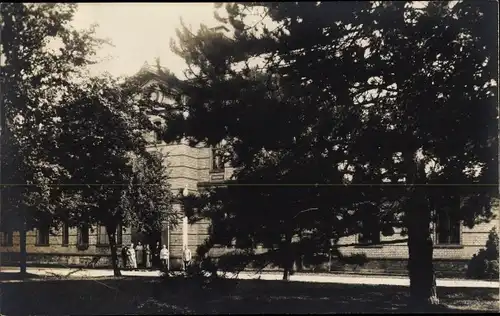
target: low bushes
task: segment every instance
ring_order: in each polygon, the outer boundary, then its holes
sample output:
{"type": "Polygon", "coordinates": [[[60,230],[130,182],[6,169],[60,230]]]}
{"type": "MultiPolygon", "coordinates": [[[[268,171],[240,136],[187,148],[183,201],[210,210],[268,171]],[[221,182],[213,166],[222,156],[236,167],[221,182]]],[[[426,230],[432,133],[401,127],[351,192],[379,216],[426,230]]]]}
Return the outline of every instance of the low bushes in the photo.
{"type": "Polygon", "coordinates": [[[486,243],[486,247],[473,256],[468,265],[466,275],[467,278],[476,279],[499,279],[499,237],[494,227],[489,234],[488,240],[486,243]]]}

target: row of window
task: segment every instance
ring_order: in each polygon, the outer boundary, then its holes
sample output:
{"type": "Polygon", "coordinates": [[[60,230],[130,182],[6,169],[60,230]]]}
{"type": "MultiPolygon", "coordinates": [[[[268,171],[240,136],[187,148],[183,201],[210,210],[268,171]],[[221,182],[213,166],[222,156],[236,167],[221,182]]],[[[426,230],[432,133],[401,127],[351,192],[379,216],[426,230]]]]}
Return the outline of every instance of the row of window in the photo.
{"type": "MultiPolygon", "coordinates": [[[[436,236],[435,243],[438,245],[460,244],[461,228],[460,220],[455,220],[445,213],[440,213],[436,223],[436,236]]],[[[379,229],[376,229],[372,232],[369,231],[359,234],[358,241],[361,244],[376,244],[381,242],[381,234],[379,229]]],[[[45,246],[49,246],[49,236],[50,232],[48,227],[40,227],[36,232],[36,245],[45,246]]],[[[89,227],[81,227],[77,229],[77,245],[89,245],[89,227]]],[[[109,245],[109,238],[105,226],[99,226],[97,232],[97,245],[105,246],[109,245]]],[[[13,243],[12,232],[4,232],[0,234],[0,246],[11,246],[13,243]]],[[[62,231],[62,245],[66,247],[69,243],[69,227],[63,224],[62,231]]],[[[122,244],[122,227],[119,226],[115,235],[117,244],[122,244]]]]}
{"type": "MultiPolygon", "coordinates": [[[[50,245],[49,239],[50,231],[49,227],[39,227],[36,231],[36,239],[35,244],[38,246],[46,246],[50,245]]],[[[85,246],[89,244],[89,232],[90,230],[88,226],[82,226],[77,229],[77,246],[85,246]]],[[[109,237],[105,226],[99,226],[97,229],[97,245],[104,246],[109,246],[109,237]]],[[[0,235],[0,246],[13,246],[13,236],[12,232],[2,232],[0,235]]],[[[69,228],[67,225],[63,225],[62,230],[62,239],[61,246],[69,246],[69,228]]],[[[117,229],[115,236],[117,245],[122,245],[122,228],[120,225],[117,229]]]]}
{"type": "MultiPolygon", "coordinates": [[[[435,244],[438,245],[461,245],[461,220],[452,218],[448,213],[444,212],[438,214],[438,215],[435,227],[435,235],[436,233],[435,244]]],[[[358,239],[358,243],[363,244],[375,244],[380,243],[381,239],[381,234],[379,229],[372,232],[366,232],[359,234],[358,239]]]]}

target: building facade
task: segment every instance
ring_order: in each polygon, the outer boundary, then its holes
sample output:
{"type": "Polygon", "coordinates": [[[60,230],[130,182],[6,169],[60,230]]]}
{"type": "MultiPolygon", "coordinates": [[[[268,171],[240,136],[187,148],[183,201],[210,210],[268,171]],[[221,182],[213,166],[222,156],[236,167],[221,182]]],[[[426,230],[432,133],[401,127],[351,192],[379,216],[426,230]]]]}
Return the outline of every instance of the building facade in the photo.
{"type": "MultiPolygon", "coordinates": [[[[82,266],[105,267],[111,264],[111,258],[108,237],[104,226],[94,227],[75,228],[63,227],[54,233],[44,228],[36,229],[27,232],[27,242],[28,264],[54,264],[64,266],[82,266]]],[[[165,163],[168,167],[171,189],[174,194],[186,190],[191,193],[197,193],[199,182],[220,182],[229,178],[232,172],[232,168],[225,168],[217,164],[218,160],[211,149],[202,146],[190,147],[187,143],[175,144],[167,144],[157,141],[151,136],[149,150],[158,151],[165,155],[165,163]]],[[[169,227],[167,223],[158,240],[170,249],[171,262],[174,267],[180,264],[183,246],[187,245],[194,254],[198,245],[202,244],[208,235],[209,222],[203,221],[190,225],[185,217],[176,227],[169,227]]],[[[19,257],[19,236],[17,232],[0,234],[0,258],[3,265],[17,264],[19,257]]],[[[117,232],[117,243],[119,249],[131,243],[145,242],[146,238],[139,233],[128,227],[121,227],[117,232]]],[[[177,203],[173,207],[174,211],[182,213],[182,205],[177,203]]]]}
{"type": "MultiPolygon", "coordinates": [[[[36,229],[27,233],[28,264],[54,264],[64,266],[87,266],[104,267],[110,265],[109,241],[104,227],[82,228],[73,228],[63,227],[53,235],[45,229],[36,229]]],[[[202,146],[190,147],[186,141],[176,144],[167,144],[156,139],[153,135],[149,135],[149,150],[162,152],[165,156],[165,162],[169,171],[171,188],[174,193],[187,190],[192,193],[196,193],[200,184],[222,182],[230,178],[235,169],[221,164],[215,149],[202,146]]],[[[441,231],[433,235],[435,246],[434,255],[437,272],[455,271],[460,273],[466,269],[466,264],[474,254],[484,247],[491,229],[498,226],[498,218],[488,223],[476,225],[472,230],[445,216],[441,216],[435,226],[433,231],[441,231]]],[[[371,236],[354,236],[343,238],[339,243],[345,245],[358,244],[341,248],[344,255],[364,253],[371,260],[364,266],[341,264],[333,259],[322,270],[359,271],[398,273],[405,273],[407,269],[408,248],[406,242],[382,245],[364,246],[362,245],[382,241],[392,241],[404,238],[397,230],[393,236],[385,237],[378,233],[371,236]]],[[[203,221],[190,225],[185,217],[177,227],[171,227],[167,224],[158,239],[170,249],[172,267],[179,266],[183,246],[188,246],[194,254],[197,247],[202,244],[208,235],[209,221],[203,221]]],[[[17,264],[19,253],[19,234],[15,233],[2,233],[0,237],[1,264],[17,264]]],[[[140,241],[144,242],[141,235],[126,227],[120,227],[117,236],[119,247],[140,241]]],[[[150,72],[154,79],[154,70],[146,65],[140,72],[144,74],[150,72]]],[[[174,210],[182,213],[182,205],[176,204],[174,210]]],[[[144,86],[152,84],[155,80],[149,80],[144,86]]],[[[320,267],[309,267],[314,270],[320,267]]],[[[494,211],[498,215],[498,208],[494,211]]]]}

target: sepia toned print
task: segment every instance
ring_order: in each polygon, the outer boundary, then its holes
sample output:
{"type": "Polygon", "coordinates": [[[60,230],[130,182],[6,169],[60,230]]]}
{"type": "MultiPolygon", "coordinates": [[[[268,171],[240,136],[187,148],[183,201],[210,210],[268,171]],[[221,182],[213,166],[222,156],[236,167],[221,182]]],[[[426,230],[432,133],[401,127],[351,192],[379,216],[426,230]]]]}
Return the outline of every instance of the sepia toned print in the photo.
{"type": "Polygon", "coordinates": [[[249,313],[498,312],[498,215],[498,27],[496,2],[445,1],[441,2],[367,1],[361,2],[229,3],[161,3],[1,4],[0,274],[3,282],[0,314],[158,314],[249,313]]]}

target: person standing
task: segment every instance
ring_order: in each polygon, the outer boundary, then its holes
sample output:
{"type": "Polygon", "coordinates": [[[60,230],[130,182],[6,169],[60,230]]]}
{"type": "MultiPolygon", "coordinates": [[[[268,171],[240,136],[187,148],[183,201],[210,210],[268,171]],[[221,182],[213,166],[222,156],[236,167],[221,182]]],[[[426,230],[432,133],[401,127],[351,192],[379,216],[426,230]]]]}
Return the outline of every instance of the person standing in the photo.
{"type": "Polygon", "coordinates": [[[145,265],[146,269],[151,269],[152,265],[151,258],[151,250],[149,244],[147,244],[144,252],[145,254],[145,265]]]}
{"type": "Polygon", "coordinates": [[[122,261],[122,265],[124,269],[128,269],[129,267],[128,259],[128,255],[127,253],[128,247],[126,246],[125,245],[122,249],[121,253],[122,261]]]}
{"type": "Polygon", "coordinates": [[[136,260],[137,262],[137,267],[138,267],[142,268],[144,265],[144,260],[143,262],[144,256],[144,249],[140,241],[138,243],[135,249],[136,260]]]}
{"type": "Polygon", "coordinates": [[[136,268],[137,270],[136,253],[135,255],[134,245],[132,244],[130,244],[127,254],[128,254],[128,261],[130,265],[130,268],[135,270],[136,268]]]}
{"type": "Polygon", "coordinates": [[[157,241],[155,246],[152,250],[153,254],[153,259],[152,263],[155,269],[156,268],[161,268],[160,253],[161,249],[160,242],[157,241]]]}
{"type": "Polygon", "coordinates": [[[160,252],[160,257],[161,263],[163,270],[168,270],[168,269],[169,251],[166,246],[167,245],[163,245],[163,246],[160,252]]]}
{"type": "Polygon", "coordinates": [[[183,258],[184,267],[184,271],[187,271],[187,269],[189,265],[192,258],[192,255],[190,249],[185,244],[182,256],[183,258]]]}

